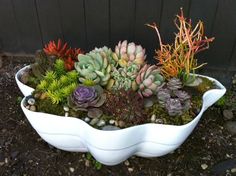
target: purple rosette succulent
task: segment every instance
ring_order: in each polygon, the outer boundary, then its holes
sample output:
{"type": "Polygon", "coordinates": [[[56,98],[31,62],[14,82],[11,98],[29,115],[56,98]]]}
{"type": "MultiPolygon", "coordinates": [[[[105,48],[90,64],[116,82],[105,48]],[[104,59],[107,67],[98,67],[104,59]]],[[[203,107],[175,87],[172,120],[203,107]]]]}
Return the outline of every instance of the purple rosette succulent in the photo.
{"type": "Polygon", "coordinates": [[[182,115],[183,111],[182,110],[183,108],[181,102],[178,98],[171,98],[167,100],[166,105],[166,109],[168,110],[168,114],[171,116],[182,115]]]}
{"type": "Polygon", "coordinates": [[[98,85],[94,86],[89,86],[79,85],[76,89],[68,99],[68,104],[73,110],[78,111],[78,110],[83,111],[88,111],[88,115],[92,118],[96,118],[101,116],[102,115],[102,111],[99,109],[97,109],[101,106],[102,106],[106,99],[106,95],[104,92],[102,87],[98,85]]]}
{"type": "Polygon", "coordinates": [[[181,115],[191,107],[190,95],[185,91],[179,89],[183,88],[182,87],[182,84],[180,80],[176,78],[173,78],[169,80],[167,84],[166,84],[162,87],[158,89],[157,90],[157,96],[159,104],[163,107],[165,107],[165,108],[170,116],[176,116],[181,115]]]}

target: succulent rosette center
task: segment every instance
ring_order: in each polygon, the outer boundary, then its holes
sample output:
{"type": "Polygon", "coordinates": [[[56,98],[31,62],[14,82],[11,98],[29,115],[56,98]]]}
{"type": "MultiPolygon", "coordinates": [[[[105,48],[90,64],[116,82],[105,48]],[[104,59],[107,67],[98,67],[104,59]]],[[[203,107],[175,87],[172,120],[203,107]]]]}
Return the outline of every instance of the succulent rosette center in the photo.
{"type": "Polygon", "coordinates": [[[106,99],[106,95],[104,92],[102,87],[98,85],[93,86],[89,86],[79,85],[71,95],[68,99],[68,105],[75,111],[88,111],[88,116],[92,118],[97,118],[101,116],[102,115],[102,111],[98,108],[103,105],[106,99]]]}
{"type": "Polygon", "coordinates": [[[73,96],[76,104],[79,104],[93,100],[94,100],[97,95],[95,88],[93,87],[79,86],[81,87],[79,87],[74,91],[73,96]]]}

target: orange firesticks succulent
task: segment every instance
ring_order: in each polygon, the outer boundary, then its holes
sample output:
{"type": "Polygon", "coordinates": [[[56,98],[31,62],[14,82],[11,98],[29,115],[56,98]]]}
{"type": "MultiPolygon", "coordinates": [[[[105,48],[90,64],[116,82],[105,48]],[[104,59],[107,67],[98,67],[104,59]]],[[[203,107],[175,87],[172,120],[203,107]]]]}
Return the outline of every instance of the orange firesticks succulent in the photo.
{"type": "Polygon", "coordinates": [[[62,40],[60,39],[58,39],[57,44],[55,41],[51,41],[47,44],[45,46],[43,50],[48,55],[53,55],[58,57],[59,58],[63,59],[65,63],[65,68],[69,71],[74,69],[74,62],[78,60],[77,59],[78,54],[82,54],[84,52],[79,48],[74,48],[68,47],[68,44],[66,43],[63,44],[62,40]]]}
{"type": "Polygon", "coordinates": [[[183,14],[183,11],[181,7],[181,13],[176,17],[175,24],[178,30],[178,32],[175,37],[175,42],[171,45],[168,44],[164,45],[161,39],[160,33],[155,23],[151,24],[153,25],[148,24],[146,25],[156,30],[159,40],[160,45],[160,49],[156,51],[156,55],[155,57],[158,61],[158,65],[160,65],[162,74],[168,79],[174,77],[178,77],[182,78],[184,82],[188,80],[190,73],[194,73],[196,69],[201,67],[207,63],[205,63],[198,65],[197,60],[195,57],[195,54],[200,52],[209,48],[209,43],[213,41],[215,37],[207,38],[204,34],[204,28],[202,20],[198,22],[194,28],[192,25],[191,19],[187,22],[183,14]]]}

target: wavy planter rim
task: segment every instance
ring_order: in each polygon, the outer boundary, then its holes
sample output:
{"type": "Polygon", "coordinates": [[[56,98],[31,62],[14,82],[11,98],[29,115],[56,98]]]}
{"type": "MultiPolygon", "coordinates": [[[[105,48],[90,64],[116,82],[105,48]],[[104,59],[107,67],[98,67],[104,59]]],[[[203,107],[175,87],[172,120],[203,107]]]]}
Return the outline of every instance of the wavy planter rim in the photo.
{"type": "MultiPolygon", "coordinates": [[[[197,76],[205,77],[215,82],[218,88],[219,89],[212,89],[204,93],[203,98],[203,105],[198,115],[193,120],[186,124],[182,125],[175,125],[161,124],[147,123],[113,131],[105,131],[94,128],[79,118],[59,116],[40,112],[34,112],[27,109],[23,106],[24,98],[21,103],[22,110],[33,127],[37,132],[45,141],[58,148],[66,151],[85,152],[89,151],[99,162],[108,165],[115,165],[125,160],[132,155],[136,155],[144,157],[155,157],[164,155],[174,150],[180,146],[193,131],[205,110],[223,96],[226,91],[225,87],[218,81],[213,78],[205,76],[199,75],[197,76]]],[[[16,74],[16,80],[18,77],[16,74]]]]}
{"type": "Polygon", "coordinates": [[[18,71],[17,72],[15,75],[15,79],[18,86],[23,95],[26,96],[30,95],[35,89],[26,85],[20,81],[19,77],[21,76],[22,72],[26,71],[25,70],[30,68],[30,65],[28,65],[22,68],[18,71]]]}

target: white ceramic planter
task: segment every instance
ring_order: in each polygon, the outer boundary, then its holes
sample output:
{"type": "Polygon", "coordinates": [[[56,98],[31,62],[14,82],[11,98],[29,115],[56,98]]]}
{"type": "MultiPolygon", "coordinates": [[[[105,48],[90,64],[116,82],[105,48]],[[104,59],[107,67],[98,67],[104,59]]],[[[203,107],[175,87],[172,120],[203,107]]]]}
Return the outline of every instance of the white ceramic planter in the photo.
{"type": "Polygon", "coordinates": [[[19,70],[15,75],[15,79],[18,86],[23,95],[26,96],[31,95],[31,94],[34,90],[33,88],[26,85],[21,82],[20,79],[21,76],[24,71],[30,68],[30,65],[29,65],[27,66],[26,66],[19,70]]]}
{"type": "MultiPolygon", "coordinates": [[[[192,121],[187,124],[179,126],[171,125],[154,124],[150,123],[113,131],[104,131],[93,128],[84,121],[77,118],[69,117],[65,117],[39,112],[30,111],[23,106],[24,99],[22,100],[21,105],[22,110],[33,127],[44,140],[55,147],[66,151],[79,152],[89,152],[100,162],[107,165],[115,165],[125,160],[133,155],[144,157],[156,157],[164,155],[176,149],[182,144],[191,133],[197,124],[205,110],[223,96],[226,91],[225,87],[219,82],[213,78],[207,77],[209,79],[215,82],[219,89],[213,89],[206,92],[203,96],[203,105],[200,112],[192,121]]],[[[32,90],[18,82],[18,85],[24,95],[29,95],[32,90]]],[[[18,77],[16,74],[16,80],[18,77]]],[[[21,71],[21,69],[17,74],[21,71]]]]}

